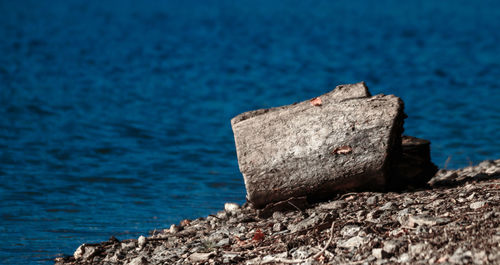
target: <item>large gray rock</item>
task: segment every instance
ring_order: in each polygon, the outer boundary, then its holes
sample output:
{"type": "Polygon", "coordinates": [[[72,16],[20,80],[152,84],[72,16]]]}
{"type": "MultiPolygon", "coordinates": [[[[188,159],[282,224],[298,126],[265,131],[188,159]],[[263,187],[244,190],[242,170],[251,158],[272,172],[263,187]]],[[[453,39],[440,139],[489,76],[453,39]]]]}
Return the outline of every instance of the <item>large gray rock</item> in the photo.
{"type": "Polygon", "coordinates": [[[319,198],[331,195],[333,192],[367,187],[375,189],[384,187],[393,158],[401,154],[401,136],[405,115],[403,111],[403,103],[398,97],[391,95],[381,95],[371,96],[364,83],[337,86],[334,90],[317,98],[292,105],[246,112],[234,117],[231,122],[234,134],[240,170],[243,174],[247,193],[247,198],[255,207],[260,208],[271,202],[281,201],[293,197],[305,196],[319,198]]]}

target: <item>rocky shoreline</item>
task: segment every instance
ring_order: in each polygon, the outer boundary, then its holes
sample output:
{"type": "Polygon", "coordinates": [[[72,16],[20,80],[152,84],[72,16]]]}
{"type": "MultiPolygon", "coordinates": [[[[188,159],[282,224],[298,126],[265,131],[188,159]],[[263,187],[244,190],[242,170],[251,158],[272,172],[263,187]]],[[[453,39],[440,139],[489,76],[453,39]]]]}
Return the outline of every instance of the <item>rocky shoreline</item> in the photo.
{"type": "Polygon", "coordinates": [[[147,237],[142,236],[137,239],[119,240],[113,237],[102,243],[80,245],[73,256],[56,258],[55,264],[125,264],[130,265],[153,264],[395,264],[500,264],[500,159],[493,161],[485,161],[476,166],[472,166],[457,170],[440,170],[428,183],[427,187],[396,192],[356,192],[339,195],[331,201],[313,204],[305,208],[292,200],[286,203],[292,207],[275,207],[271,213],[253,209],[248,205],[239,206],[228,202],[223,210],[214,215],[194,220],[184,220],[168,229],[153,232],[147,237]]]}

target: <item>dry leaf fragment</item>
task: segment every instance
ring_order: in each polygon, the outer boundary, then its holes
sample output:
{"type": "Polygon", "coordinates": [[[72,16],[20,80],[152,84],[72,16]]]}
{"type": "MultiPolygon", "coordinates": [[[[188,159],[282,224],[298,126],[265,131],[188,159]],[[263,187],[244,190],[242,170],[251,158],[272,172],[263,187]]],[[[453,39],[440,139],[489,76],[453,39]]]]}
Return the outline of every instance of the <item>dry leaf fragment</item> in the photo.
{"type": "Polygon", "coordinates": [[[333,150],[333,154],[348,154],[352,152],[352,148],[351,147],[346,145],[347,146],[344,146],[338,147],[333,150]]]}
{"type": "Polygon", "coordinates": [[[322,101],[321,98],[317,97],[312,99],[311,98],[310,102],[312,106],[320,106],[322,105],[322,101]]]}
{"type": "Polygon", "coordinates": [[[256,241],[260,241],[264,239],[265,236],[263,232],[259,229],[257,229],[252,239],[252,240],[256,241]]]}

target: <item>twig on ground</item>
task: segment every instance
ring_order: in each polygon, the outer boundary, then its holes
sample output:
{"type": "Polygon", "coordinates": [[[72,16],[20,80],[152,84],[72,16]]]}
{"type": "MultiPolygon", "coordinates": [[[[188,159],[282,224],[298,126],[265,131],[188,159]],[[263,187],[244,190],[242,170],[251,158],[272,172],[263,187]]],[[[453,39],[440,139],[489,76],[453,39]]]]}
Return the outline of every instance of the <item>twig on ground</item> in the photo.
{"type": "Polygon", "coordinates": [[[317,253],[313,256],[312,255],[312,259],[316,259],[317,258],[328,248],[332,241],[334,236],[334,226],[335,222],[332,222],[332,224],[330,230],[330,237],[325,246],[317,253]]]}
{"type": "Polygon", "coordinates": [[[334,232],[333,231],[335,222],[332,222],[332,224],[330,230],[330,236],[327,242],[323,248],[318,252],[316,254],[305,259],[290,259],[282,258],[272,257],[268,260],[263,261],[259,264],[276,263],[281,263],[292,264],[301,263],[306,261],[310,259],[314,259],[313,260],[317,258],[323,254],[330,245],[332,241],[334,236],[334,232]]]}
{"type": "Polygon", "coordinates": [[[287,203],[289,204],[298,210],[298,211],[303,212],[303,209],[302,209],[298,207],[294,204],[292,202],[288,201],[287,203]]]}

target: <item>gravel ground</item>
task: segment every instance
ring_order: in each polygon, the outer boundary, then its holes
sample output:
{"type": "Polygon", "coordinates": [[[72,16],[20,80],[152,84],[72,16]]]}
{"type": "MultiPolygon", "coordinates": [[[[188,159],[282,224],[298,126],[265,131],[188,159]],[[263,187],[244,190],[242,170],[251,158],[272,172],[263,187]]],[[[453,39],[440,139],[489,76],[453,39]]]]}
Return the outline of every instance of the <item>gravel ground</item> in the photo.
{"type": "Polygon", "coordinates": [[[130,265],[153,264],[392,264],[396,263],[417,264],[500,264],[500,160],[485,161],[476,166],[452,171],[440,170],[425,188],[400,192],[359,192],[340,195],[332,201],[306,206],[297,198],[284,204],[263,210],[256,210],[247,205],[241,206],[227,203],[224,210],[214,215],[194,220],[184,220],[168,229],[152,232],[150,236],[120,241],[116,238],[97,244],[85,244],[77,248],[73,256],[57,258],[54,264],[126,264],[130,265]]]}

